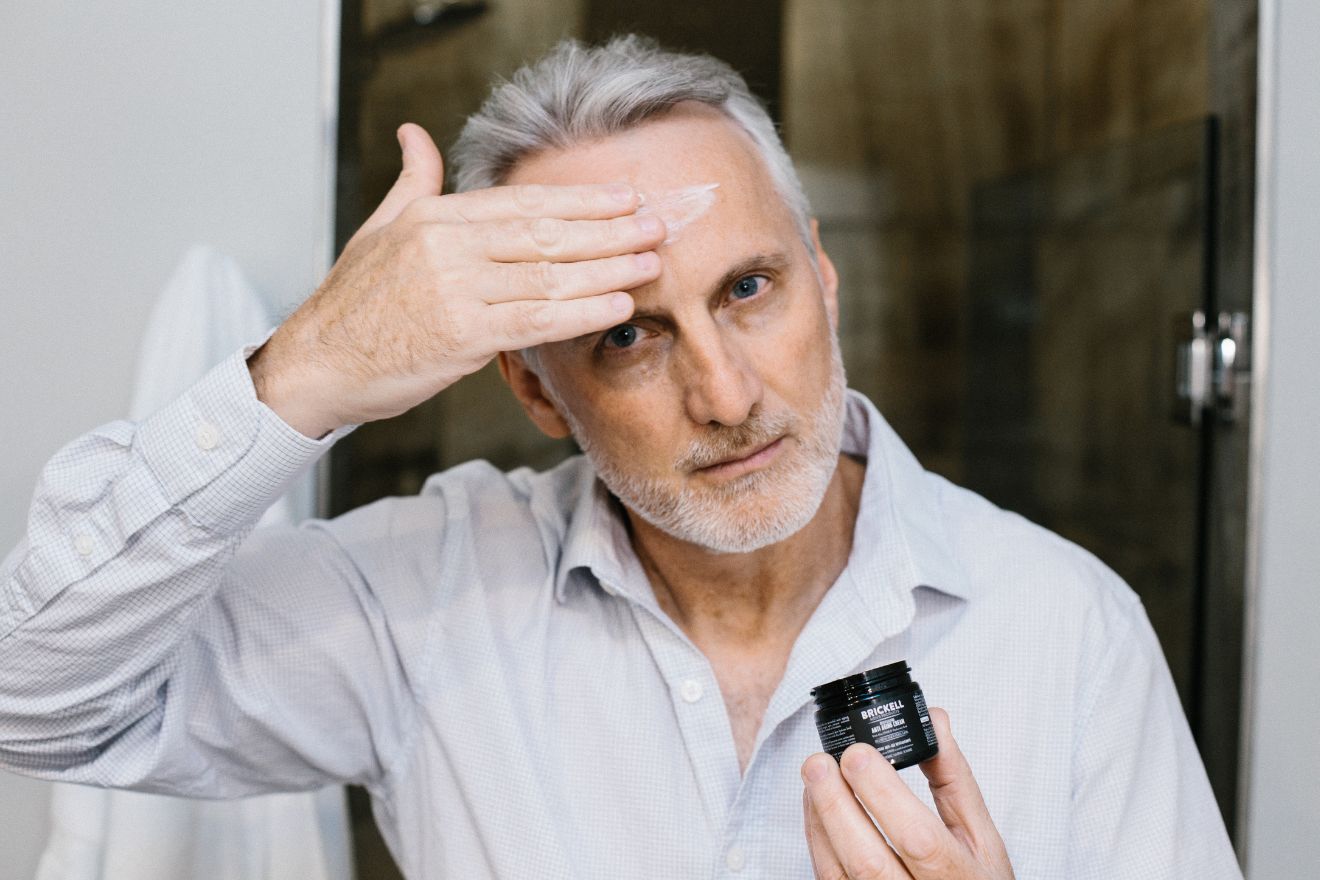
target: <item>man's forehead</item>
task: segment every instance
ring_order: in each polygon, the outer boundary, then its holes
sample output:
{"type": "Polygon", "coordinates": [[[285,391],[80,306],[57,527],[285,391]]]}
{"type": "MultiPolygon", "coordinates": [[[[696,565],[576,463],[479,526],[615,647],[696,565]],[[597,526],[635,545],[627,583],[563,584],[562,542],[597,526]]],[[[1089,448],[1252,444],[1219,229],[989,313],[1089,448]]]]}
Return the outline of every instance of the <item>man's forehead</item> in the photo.
{"type": "Polygon", "coordinates": [[[656,198],[679,190],[720,184],[722,201],[730,200],[736,190],[764,192],[773,191],[767,171],[748,136],[732,121],[714,109],[700,105],[685,105],[623,131],[554,149],[540,151],[519,161],[504,179],[508,183],[539,183],[562,185],[627,181],[648,197],[656,198]]]}
{"type": "Polygon", "coordinates": [[[653,214],[664,222],[667,232],[664,244],[673,244],[687,226],[698,220],[715,205],[719,183],[705,183],[670,190],[642,192],[642,202],[637,214],[653,214]]]}
{"type": "Polygon", "coordinates": [[[767,168],[746,132],[715,109],[697,105],[650,120],[632,129],[589,142],[536,154],[516,165],[506,182],[563,185],[627,181],[642,193],[642,212],[653,211],[666,222],[670,239],[658,249],[665,269],[660,280],[633,291],[639,312],[666,311],[679,299],[702,298],[740,266],[754,264],[758,255],[781,255],[787,260],[807,259],[788,208],[774,187],[767,168]]]}

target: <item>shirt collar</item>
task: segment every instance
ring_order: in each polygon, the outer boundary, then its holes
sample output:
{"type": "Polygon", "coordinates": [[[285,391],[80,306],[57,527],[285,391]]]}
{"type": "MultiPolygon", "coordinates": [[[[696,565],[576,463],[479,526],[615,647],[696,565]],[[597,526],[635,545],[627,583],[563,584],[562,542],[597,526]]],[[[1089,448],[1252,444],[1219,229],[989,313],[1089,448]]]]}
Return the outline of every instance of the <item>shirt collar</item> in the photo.
{"type": "MultiPolygon", "coordinates": [[[[858,392],[848,391],[842,451],[868,460],[852,551],[846,571],[876,618],[890,618],[895,600],[908,605],[911,590],[924,586],[965,600],[971,596],[968,578],[954,557],[942,515],[940,495],[947,485],[943,480],[926,472],[869,400],[858,392]]],[[[650,597],[631,595],[644,580],[617,502],[596,477],[594,471],[584,459],[570,503],[569,519],[555,575],[555,598],[564,603],[573,571],[587,569],[604,590],[646,602],[650,597]]]]}
{"type": "Polygon", "coordinates": [[[612,593],[622,591],[629,579],[625,577],[625,562],[630,569],[637,563],[628,531],[616,500],[597,477],[584,455],[581,460],[566,532],[555,575],[555,597],[561,603],[565,601],[569,582],[574,571],[580,569],[588,570],[605,591],[612,593]]]}
{"type": "Polygon", "coordinates": [[[950,486],[943,478],[927,472],[867,397],[849,390],[842,451],[868,458],[850,568],[874,558],[896,559],[905,575],[895,586],[909,590],[924,586],[963,599],[970,599],[970,582],[955,557],[942,508],[942,495],[950,486]]]}

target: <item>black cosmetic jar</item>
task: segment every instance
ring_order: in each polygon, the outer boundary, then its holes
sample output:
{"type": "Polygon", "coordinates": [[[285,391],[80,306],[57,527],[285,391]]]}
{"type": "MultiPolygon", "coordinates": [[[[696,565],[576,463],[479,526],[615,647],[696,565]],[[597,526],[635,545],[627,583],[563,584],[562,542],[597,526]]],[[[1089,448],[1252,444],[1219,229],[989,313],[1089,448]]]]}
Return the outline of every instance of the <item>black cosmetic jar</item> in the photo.
{"type": "Polygon", "coordinates": [[[911,677],[909,667],[904,660],[820,685],[810,692],[817,705],[815,720],[823,748],[838,761],[846,748],[856,742],[871,743],[897,770],[912,766],[936,755],[938,747],[923,693],[911,677]]]}

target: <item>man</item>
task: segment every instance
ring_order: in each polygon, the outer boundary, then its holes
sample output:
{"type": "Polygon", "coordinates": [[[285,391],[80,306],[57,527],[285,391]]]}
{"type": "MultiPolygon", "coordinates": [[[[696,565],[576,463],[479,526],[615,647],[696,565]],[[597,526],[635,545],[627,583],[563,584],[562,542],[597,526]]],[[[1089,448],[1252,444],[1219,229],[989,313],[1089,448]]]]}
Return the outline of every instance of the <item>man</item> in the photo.
{"type": "Polygon", "coordinates": [[[402,127],[403,174],[316,293],[262,345],[237,353],[176,402],[137,426],[117,421],[66,446],[43,472],[27,537],[6,560],[0,602],[0,758],[8,768],[53,778],[220,798],[350,781],[366,785],[397,861],[410,877],[706,877],[937,878],[1240,877],[1155,638],[1133,593],[1086,553],[922,471],[867,400],[846,392],[836,339],[838,281],[774,128],[735,72],[710,58],[669,54],[631,37],[591,50],[569,43],[496,90],[459,139],[462,193],[440,197],[441,157],[422,129],[402,127]],[[417,498],[384,500],[331,521],[247,533],[285,484],[355,424],[405,411],[495,357],[533,423],[554,437],[572,433],[587,453],[547,473],[500,473],[478,462],[433,477],[417,498]],[[819,752],[810,688],[898,658],[909,660],[932,703],[940,753],[921,767],[896,772],[868,746],[851,746],[840,765],[819,752]]]}

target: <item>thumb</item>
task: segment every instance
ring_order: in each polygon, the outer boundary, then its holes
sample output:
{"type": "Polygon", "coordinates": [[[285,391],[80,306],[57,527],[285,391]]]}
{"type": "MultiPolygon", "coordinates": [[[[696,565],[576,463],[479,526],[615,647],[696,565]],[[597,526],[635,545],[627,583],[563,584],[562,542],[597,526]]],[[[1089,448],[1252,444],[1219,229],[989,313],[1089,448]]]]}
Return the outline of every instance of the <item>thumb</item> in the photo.
{"type": "Polygon", "coordinates": [[[425,129],[415,123],[405,123],[396,131],[402,154],[403,169],[389,192],[354,237],[373,231],[395,220],[406,206],[418,198],[440,195],[443,184],[443,160],[434,142],[425,129]]]}

